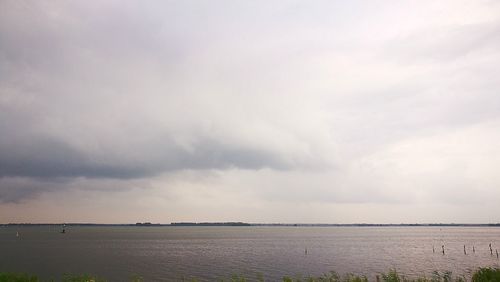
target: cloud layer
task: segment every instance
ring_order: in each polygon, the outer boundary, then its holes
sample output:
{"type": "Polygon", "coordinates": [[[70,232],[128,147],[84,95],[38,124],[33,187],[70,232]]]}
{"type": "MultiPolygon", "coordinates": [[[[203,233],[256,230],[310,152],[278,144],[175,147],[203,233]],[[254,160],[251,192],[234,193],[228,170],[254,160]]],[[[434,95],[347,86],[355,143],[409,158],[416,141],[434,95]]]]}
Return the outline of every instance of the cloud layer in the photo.
{"type": "MultiPolygon", "coordinates": [[[[108,1],[100,3],[43,1],[37,2],[1,1],[0,8],[0,190],[1,220],[54,220],[58,210],[38,218],[28,211],[17,218],[10,215],[30,205],[46,206],[59,198],[78,206],[82,197],[109,199],[120,196],[132,206],[152,205],[150,218],[167,210],[171,217],[157,220],[222,220],[225,213],[234,214],[237,220],[264,221],[406,221],[388,211],[398,205],[411,205],[406,220],[490,221],[485,214],[472,219],[463,214],[431,218],[433,213],[418,215],[423,204],[437,212],[451,206],[484,204],[493,206],[500,181],[493,168],[499,164],[500,95],[500,78],[500,5],[492,1],[453,1],[357,2],[329,1],[310,3],[272,1],[246,3],[227,1],[206,2],[161,1],[148,3],[108,1]],[[319,205],[318,211],[302,216],[283,212],[296,205],[319,205]],[[333,215],[340,207],[359,211],[360,215],[333,215]],[[230,202],[252,202],[241,210],[230,202]],[[200,200],[206,196],[214,206],[200,200]]],[[[102,218],[81,212],[71,216],[86,221],[135,220],[133,215],[102,218]]],[[[95,210],[106,211],[105,203],[95,210]]],[[[488,212],[500,212],[492,207],[488,212]]]]}

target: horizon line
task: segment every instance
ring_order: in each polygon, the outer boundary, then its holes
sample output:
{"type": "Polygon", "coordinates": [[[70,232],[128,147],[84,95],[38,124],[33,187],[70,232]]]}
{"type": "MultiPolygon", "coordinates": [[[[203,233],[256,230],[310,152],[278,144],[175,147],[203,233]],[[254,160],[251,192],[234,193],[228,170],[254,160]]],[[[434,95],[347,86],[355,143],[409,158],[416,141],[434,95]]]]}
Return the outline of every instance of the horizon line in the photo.
{"type": "Polygon", "coordinates": [[[425,223],[266,223],[252,222],[230,221],[214,221],[192,222],[182,222],[160,223],[145,222],[127,223],[104,223],[82,222],[18,222],[0,223],[0,226],[17,225],[80,225],[109,226],[205,226],[209,225],[216,226],[500,226],[500,222],[494,223],[425,223]]]}

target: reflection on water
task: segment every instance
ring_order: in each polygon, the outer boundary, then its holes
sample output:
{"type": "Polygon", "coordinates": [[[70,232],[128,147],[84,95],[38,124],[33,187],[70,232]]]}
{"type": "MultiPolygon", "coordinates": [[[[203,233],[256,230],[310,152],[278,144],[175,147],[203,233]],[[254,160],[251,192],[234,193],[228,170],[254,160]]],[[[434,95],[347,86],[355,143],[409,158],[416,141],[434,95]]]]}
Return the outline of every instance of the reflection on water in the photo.
{"type": "Polygon", "coordinates": [[[467,274],[480,266],[499,266],[494,249],[500,249],[500,228],[489,227],[69,227],[66,234],[60,234],[60,227],[0,227],[0,271],[18,271],[34,273],[46,278],[59,276],[63,273],[91,273],[116,281],[126,280],[136,273],[147,280],[160,281],[177,280],[182,277],[195,277],[205,280],[211,280],[237,273],[253,279],[261,272],[266,279],[275,280],[285,275],[316,275],[333,270],[342,273],[364,274],[370,277],[393,268],[408,275],[431,275],[433,271],[451,271],[455,274],[467,274]],[[491,242],[493,251],[492,256],[489,247],[491,242]],[[446,247],[442,255],[442,245],[446,247]],[[463,254],[465,244],[467,254],[463,254]],[[17,230],[21,236],[16,237],[17,230]]]}

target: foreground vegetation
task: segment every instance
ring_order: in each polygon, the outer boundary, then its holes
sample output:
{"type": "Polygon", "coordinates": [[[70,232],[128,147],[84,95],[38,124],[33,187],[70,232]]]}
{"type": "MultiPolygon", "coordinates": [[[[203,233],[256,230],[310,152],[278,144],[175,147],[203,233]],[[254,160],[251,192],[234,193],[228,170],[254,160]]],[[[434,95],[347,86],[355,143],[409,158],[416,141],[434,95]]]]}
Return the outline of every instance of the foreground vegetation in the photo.
{"type": "MultiPolygon", "coordinates": [[[[469,281],[463,276],[452,276],[452,272],[442,272],[444,273],[435,272],[429,277],[409,278],[399,273],[395,270],[377,275],[374,281],[383,282],[454,282],[469,281]]],[[[333,271],[318,277],[283,277],[282,282],[366,282],[370,280],[365,276],[360,276],[352,274],[347,274],[342,276],[333,271]]],[[[500,269],[496,268],[480,268],[474,272],[470,281],[477,282],[500,282],[500,269]]],[[[44,281],[33,275],[18,273],[12,273],[0,272],[0,282],[40,282],[44,281]]],[[[109,280],[90,275],[76,275],[66,274],[57,280],[52,279],[47,281],[78,282],[105,282],[109,280]]],[[[261,274],[253,280],[242,276],[235,275],[230,278],[224,279],[219,279],[220,282],[239,282],[262,281],[267,281],[261,274]]],[[[199,281],[195,278],[182,278],[178,281],[192,282],[199,281]]],[[[133,282],[142,282],[144,281],[141,277],[135,276],[129,280],[133,282]]]]}

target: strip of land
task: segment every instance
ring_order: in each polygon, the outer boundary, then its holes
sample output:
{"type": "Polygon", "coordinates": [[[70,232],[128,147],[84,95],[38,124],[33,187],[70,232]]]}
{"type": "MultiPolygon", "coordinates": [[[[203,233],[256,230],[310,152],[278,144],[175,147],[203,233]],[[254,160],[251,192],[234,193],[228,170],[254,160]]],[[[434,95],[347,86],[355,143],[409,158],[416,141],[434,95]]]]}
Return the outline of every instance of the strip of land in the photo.
{"type": "MultiPolygon", "coordinates": [[[[491,282],[500,281],[500,269],[496,268],[483,267],[476,270],[469,279],[463,276],[454,276],[450,271],[444,272],[434,272],[430,277],[426,276],[417,277],[417,278],[405,276],[395,270],[391,270],[386,273],[381,273],[376,276],[374,281],[393,282],[464,282],[468,281],[477,282],[491,282]]],[[[340,275],[333,271],[319,276],[306,276],[302,277],[284,276],[282,279],[283,282],[366,282],[371,281],[367,277],[353,274],[348,274],[340,275]]],[[[36,275],[21,273],[0,272],[0,282],[40,282],[45,280],[39,279],[36,275]]],[[[108,280],[104,278],[92,275],[84,274],[85,275],[63,274],[60,280],[55,281],[72,282],[107,282],[108,280]]],[[[216,281],[240,282],[253,281],[266,281],[264,275],[259,275],[254,279],[238,275],[234,275],[229,278],[220,278],[216,281]]],[[[194,277],[180,277],[177,279],[170,277],[165,277],[169,280],[186,281],[196,282],[198,279],[194,277]]],[[[128,281],[137,282],[142,282],[146,281],[140,275],[135,275],[128,281]]],[[[48,281],[54,281],[54,278],[48,281]]]]}
{"type": "Polygon", "coordinates": [[[174,222],[166,224],[160,223],[143,222],[135,223],[85,223],[72,222],[68,223],[8,223],[0,224],[0,227],[17,226],[58,226],[64,224],[67,226],[146,226],[144,227],[153,226],[278,226],[301,227],[500,227],[500,223],[484,223],[480,224],[458,223],[422,223],[424,224],[417,223],[383,224],[363,223],[341,224],[329,224],[319,223],[315,224],[295,223],[256,223],[234,222],[174,222]]]}

